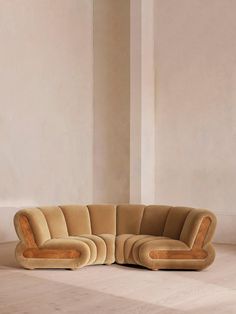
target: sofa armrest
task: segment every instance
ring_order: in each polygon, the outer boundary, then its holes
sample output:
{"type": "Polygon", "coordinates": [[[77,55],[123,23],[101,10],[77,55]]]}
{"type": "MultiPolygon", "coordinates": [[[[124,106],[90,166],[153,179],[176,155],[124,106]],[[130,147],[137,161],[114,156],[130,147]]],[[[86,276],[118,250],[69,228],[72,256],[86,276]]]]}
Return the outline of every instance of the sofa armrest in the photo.
{"type": "Polygon", "coordinates": [[[193,209],[188,215],[186,219],[180,236],[180,240],[184,242],[191,248],[195,247],[196,248],[201,248],[205,246],[206,244],[210,243],[214,234],[215,229],[216,225],[216,219],[215,215],[211,212],[206,210],[199,210],[193,209]]]}
{"type": "Polygon", "coordinates": [[[14,219],[14,223],[17,234],[19,238],[24,245],[29,248],[36,248],[37,246],[33,232],[33,231],[28,218],[27,215],[21,212],[19,212],[15,215],[14,219]]]}

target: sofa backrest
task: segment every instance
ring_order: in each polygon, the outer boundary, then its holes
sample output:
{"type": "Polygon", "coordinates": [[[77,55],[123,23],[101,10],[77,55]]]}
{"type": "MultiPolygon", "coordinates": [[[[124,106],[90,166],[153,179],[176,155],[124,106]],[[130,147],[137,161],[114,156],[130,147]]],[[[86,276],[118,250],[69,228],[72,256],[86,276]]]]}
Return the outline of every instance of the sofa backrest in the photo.
{"type": "Polygon", "coordinates": [[[92,234],[116,234],[116,206],[114,205],[88,205],[88,208],[90,215],[91,226],[92,234]]]}
{"type": "Polygon", "coordinates": [[[179,207],[173,207],[161,205],[152,205],[148,206],[142,205],[117,205],[117,234],[121,234],[125,233],[130,234],[146,234],[158,236],[164,236],[169,237],[175,239],[179,239],[186,218],[188,214],[191,210],[191,208],[179,207]]]}
{"type": "Polygon", "coordinates": [[[185,242],[188,246],[192,246],[203,219],[207,217],[210,219],[210,226],[207,232],[206,242],[210,241],[215,229],[216,221],[214,214],[209,211],[202,209],[198,209],[186,207],[177,207],[161,205],[151,205],[147,206],[143,205],[131,205],[117,205],[117,236],[124,233],[129,234],[143,234],[167,237],[185,242]]]}
{"type": "Polygon", "coordinates": [[[34,239],[37,245],[40,246],[46,241],[52,238],[63,238],[69,236],[78,236],[84,234],[116,234],[116,207],[113,205],[90,205],[86,206],[82,205],[66,205],[64,206],[53,206],[32,208],[20,210],[15,217],[15,227],[19,237],[22,238],[19,223],[19,218],[23,216],[27,218],[30,226],[34,235],[34,239]]]}
{"type": "Polygon", "coordinates": [[[117,220],[116,225],[117,233],[118,235],[123,234],[139,234],[142,220],[143,213],[145,206],[143,205],[135,205],[125,204],[123,205],[117,205],[117,220]]]}
{"type": "Polygon", "coordinates": [[[215,225],[215,216],[211,213],[205,210],[200,210],[184,207],[175,207],[160,205],[149,205],[151,206],[123,204],[125,205],[73,205],[41,207],[30,209],[20,210],[15,217],[15,224],[16,230],[20,239],[24,237],[21,232],[19,220],[21,216],[27,220],[34,236],[35,243],[39,246],[51,238],[63,238],[69,236],[78,236],[84,234],[142,234],[169,237],[173,239],[179,239],[190,246],[192,245],[203,218],[210,217],[212,223],[206,241],[210,241],[210,238],[213,233],[215,225]]]}

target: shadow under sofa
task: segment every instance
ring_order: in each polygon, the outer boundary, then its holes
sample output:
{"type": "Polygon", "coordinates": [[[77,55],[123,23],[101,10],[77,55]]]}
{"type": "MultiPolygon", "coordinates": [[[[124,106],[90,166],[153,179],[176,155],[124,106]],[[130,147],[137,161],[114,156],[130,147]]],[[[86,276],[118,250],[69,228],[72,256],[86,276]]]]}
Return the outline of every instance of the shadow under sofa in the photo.
{"type": "Polygon", "coordinates": [[[153,270],[164,269],[181,269],[202,270],[214,262],[215,254],[211,241],[216,225],[216,219],[213,213],[207,210],[182,207],[176,207],[160,205],[138,205],[124,204],[122,205],[73,205],[42,207],[23,209],[17,212],[14,218],[15,229],[20,240],[16,248],[16,258],[20,265],[26,269],[45,268],[62,268],[75,269],[94,264],[127,264],[140,265],[153,270]]]}

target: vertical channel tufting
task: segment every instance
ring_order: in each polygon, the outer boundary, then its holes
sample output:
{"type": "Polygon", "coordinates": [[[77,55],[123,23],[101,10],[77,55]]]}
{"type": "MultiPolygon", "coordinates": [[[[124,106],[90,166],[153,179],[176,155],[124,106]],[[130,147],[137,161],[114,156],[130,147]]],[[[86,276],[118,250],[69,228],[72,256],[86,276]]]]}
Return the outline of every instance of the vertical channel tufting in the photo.
{"type": "Polygon", "coordinates": [[[170,208],[170,206],[160,205],[150,205],[145,207],[142,219],[140,231],[140,234],[145,234],[149,235],[162,236],[164,229],[165,224],[170,208]]]}
{"type": "Polygon", "coordinates": [[[59,238],[68,237],[68,234],[67,227],[64,215],[62,211],[59,207],[55,206],[50,206],[48,207],[40,207],[40,209],[44,215],[46,219],[50,233],[52,238],[59,238]]]}
{"type": "Polygon", "coordinates": [[[67,223],[68,235],[71,236],[78,236],[82,234],[91,234],[91,228],[90,217],[89,212],[87,206],[83,205],[64,205],[60,207],[64,215],[66,223],[67,223]]]}
{"type": "Polygon", "coordinates": [[[115,259],[115,235],[109,234],[100,234],[99,237],[103,239],[106,245],[106,257],[105,262],[106,264],[110,264],[114,263],[115,259]]]}
{"type": "Polygon", "coordinates": [[[170,238],[178,240],[180,237],[181,232],[183,228],[183,226],[187,216],[192,209],[193,208],[181,207],[172,207],[169,212],[166,222],[163,234],[163,236],[170,237],[170,238]]]}
{"type": "Polygon", "coordinates": [[[102,205],[89,205],[87,206],[89,210],[91,223],[92,234],[98,235],[101,234],[111,234],[115,235],[116,233],[116,209],[114,205],[111,205],[106,204],[102,205]]]}
{"type": "Polygon", "coordinates": [[[162,236],[164,236],[164,232],[166,227],[167,220],[171,210],[173,208],[172,205],[169,209],[164,223],[163,228],[162,236]]]}
{"type": "Polygon", "coordinates": [[[90,226],[91,234],[93,234],[92,223],[91,213],[90,212],[89,207],[90,206],[86,205],[87,211],[88,209],[89,218],[90,226]]]}
{"type": "Polygon", "coordinates": [[[115,234],[117,238],[118,232],[118,205],[115,205],[115,210],[116,214],[115,212],[116,226],[116,233],[115,234]]]}
{"type": "Polygon", "coordinates": [[[139,228],[139,231],[138,233],[140,236],[141,232],[141,228],[143,219],[144,213],[147,207],[147,206],[144,205],[143,212],[142,210],[141,216],[139,228]]]}
{"type": "Polygon", "coordinates": [[[57,207],[60,209],[64,217],[66,227],[67,231],[67,235],[69,236],[68,223],[65,215],[63,210],[62,210],[61,206],[58,205],[57,207]]]}
{"type": "Polygon", "coordinates": [[[118,235],[123,234],[139,234],[143,212],[145,207],[145,205],[135,205],[125,204],[123,205],[118,205],[117,208],[117,233],[118,235]]]}

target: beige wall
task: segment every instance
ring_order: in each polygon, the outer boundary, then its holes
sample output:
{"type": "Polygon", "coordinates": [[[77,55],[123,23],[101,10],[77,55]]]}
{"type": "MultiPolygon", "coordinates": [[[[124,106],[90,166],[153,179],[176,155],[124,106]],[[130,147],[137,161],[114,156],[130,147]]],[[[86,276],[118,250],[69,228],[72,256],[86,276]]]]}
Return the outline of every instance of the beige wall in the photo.
{"type": "MultiPolygon", "coordinates": [[[[156,167],[155,202],[209,208],[217,214],[219,222],[215,239],[219,242],[236,242],[235,226],[236,180],[235,147],[236,127],[236,95],[234,91],[235,75],[236,41],[234,36],[236,3],[229,0],[200,1],[194,0],[155,0],[155,32],[156,108],[150,107],[148,111],[145,104],[153,89],[144,82],[153,82],[153,74],[151,70],[153,46],[150,36],[152,29],[151,0],[132,0],[135,9],[135,3],[140,6],[138,29],[142,29],[142,34],[133,34],[137,47],[130,41],[130,0],[31,0],[0,1],[0,39],[3,44],[0,53],[0,208],[3,213],[0,220],[0,241],[12,240],[16,236],[11,220],[18,207],[42,204],[107,202],[117,203],[128,202],[131,194],[130,181],[141,196],[142,186],[149,194],[153,186],[149,185],[150,169],[156,167]],[[130,73],[138,73],[140,88],[136,95],[140,100],[139,112],[135,111],[135,101],[130,109],[130,73]],[[141,60],[137,72],[130,70],[130,48],[141,47],[136,56],[141,60]],[[156,109],[155,134],[152,133],[154,110],[156,109]],[[140,178],[138,182],[140,189],[134,183],[137,173],[140,178]],[[156,150],[154,163],[152,149],[154,145],[156,150]],[[147,96],[140,89],[146,85],[147,96]],[[138,130],[130,121],[138,122],[138,130]],[[148,158],[137,159],[143,154],[148,158]],[[147,29],[150,37],[144,37],[147,29]],[[156,137],[156,145],[151,144],[156,137]]],[[[138,60],[131,55],[131,63],[138,60]]]]}
{"type": "Polygon", "coordinates": [[[90,202],[92,197],[92,154],[93,136],[92,85],[93,80],[92,71],[93,60],[92,49],[93,13],[92,0],[63,0],[21,1],[0,1],[0,40],[1,44],[0,55],[0,104],[1,108],[0,121],[0,206],[28,206],[34,204],[45,204],[83,202],[90,202]]]}
{"type": "Polygon", "coordinates": [[[147,204],[154,203],[155,193],[155,89],[154,36],[154,0],[131,0],[130,13],[130,104],[130,203],[142,203],[147,204]]]}
{"type": "Polygon", "coordinates": [[[129,36],[130,14],[130,1],[126,0],[95,0],[94,3],[94,202],[111,202],[113,203],[129,201],[129,136],[130,116],[129,112],[130,108],[129,104],[130,100],[130,46],[129,36]]]}
{"type": "Polygon", "coordinates": [[[0,38],[2,45],[0,52],[0,104],[1,108],[0,121],[0,208],[3,213],[0,222],[0,242],[17,238],[12,223],[14,214],[20,206],[66,203],[129,202],[129,1],[103,0],[31,0],[13,1],[0,1],[0,38]]]}
{"type": "Polygon", "coordinates": [[[157,87],[156,114],[156,134],[157,138],[156,147],[156,203],[182,204],[199,207],[205,207],[217,212],[219,222],[218,227],[217,240],[231,242],[236,242],[236,212],[235,208],[236,198],[236,96],[235,88],[236,78],[236,41],[235,37],[236,21],[235,17],[236,7],[236,2],[229,0],[207,0],[203,1],[195,0],[157,0],[156,5],[156,19],[155,30],[157,87]]]}

